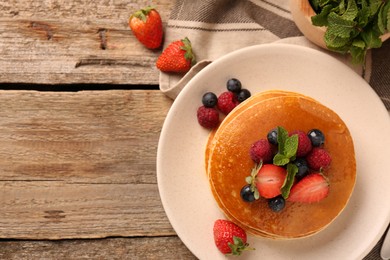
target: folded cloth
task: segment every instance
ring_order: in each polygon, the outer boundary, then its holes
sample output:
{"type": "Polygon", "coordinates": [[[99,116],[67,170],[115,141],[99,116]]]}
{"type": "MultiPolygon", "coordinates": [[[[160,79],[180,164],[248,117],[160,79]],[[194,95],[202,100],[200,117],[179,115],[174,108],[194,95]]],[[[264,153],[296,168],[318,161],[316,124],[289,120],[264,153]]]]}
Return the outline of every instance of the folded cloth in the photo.
{"type": "Polygon", "coordinates": [[[390,57],[390,40],[384,43],[382,47],[368,52],[365,69],[360,66],[352,65],[348,57],[321,49],[314,45],[304,38],[292,19],[289,6],[289,1],[283,0],[268,1],[264,0],[204,0],[200,1],[186,0],[176,0],[166,27],[164,46],[168,45],[172,41],[188,37],[192,43],[198,63],[185,75],[179,74],[160,73],[160,90],[174,100],[191,78],[212,61],[232,51],[248,46],[278,41],[302,45],[326,52],[343,61],[365,78],[381,98],[387,109],[390,109],[390,57]]]}
{"type": "MultiPolygon", "coordinates": [[[[384,43],[381,48],[369,51],[364,66],[352,65],[348,56],[337,54],[320,48],[311,43],[306,39],[295,25],[290,12],[289,1],[283,0],[204,0],[200,1],[188,0],[177,0],[174,5],[166,28],[164,46],[167,46],[170,42],[188,37],[191,41],[198,63],[185,75],[180,74],[160,73],[160,90],[174,100],[191,78],[214,60],[228,53],[241,48],[253,45],[276,42],[280,43],[297,44],[317,49],[332,55],[351,67],[367,81],[380,97],[389,111],[390,107],[390,40],[384,43]]],[[[380,259],[379,250],[383,237],[370,253],[363,260],[380,259]]]]}

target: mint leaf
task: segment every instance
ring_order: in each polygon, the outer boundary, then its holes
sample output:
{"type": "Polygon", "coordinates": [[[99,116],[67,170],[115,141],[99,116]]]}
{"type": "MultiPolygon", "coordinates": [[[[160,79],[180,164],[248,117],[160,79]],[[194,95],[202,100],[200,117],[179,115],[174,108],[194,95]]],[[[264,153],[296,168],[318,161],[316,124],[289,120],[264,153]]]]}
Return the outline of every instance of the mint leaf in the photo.
{"type": "Polygon", "coordinates": [[[329,34],[336,35],[334,36],[345,38],[349,38],[352,32],[356,31],[356,27],[355,27],[357,23],[355,21],[346,19],[341,16],[340,16],[333,12],[331,12],[328,16],[328,23],[329,21],[327,32],[329,31],[329,34]]]}
{"type": "Polygon", "coordinates": [[[352,63],[355,64],[360,64],[364,62],[365,57],[366,53],[366,49],[364,47],[363,49],[359,47],[353,46],[351,46],[350,50],[349,50],[351,54],[352,58],[352,63]]]}
{"type": "Polygon", "coordinates": [[[277,135],[278,147],[279,151],[283,151],[284,149],[285,142],[288,137],[288,131],[283,128],[283,127],[278,126],[277,129],[277,135]]]}
{"type": "Polygon", "coordinates": [[[370,19],[370,9],[367,5],[365,1],[362,1],[362,5],[360,10],[359,11],[357,19],[358,24],[360,28],[361,28],[365,27],[368,23],[370,19]]]}
{"type": "Polygon", "coordinates": [[[282,166],[288,164],[291,160],[295,159],[296,154],[298,146],[298,137],[297,135],[293,135],[289,137],[288,132],[287,130],[282,127],[278,126],[277,129],[278,149],[278,153],[274,156],[273,160],[273,164],[280,166],[282,166]]]}
{"type": "Polygon", "coordinates": [[[286,157],[291,158],[295,156],[298,148],[298,135],[292,135],[292,136],[286,139],[283,153],[284,153],[286,157]]]}
{"type": "Polygon", "coordinates": [[[381,0],[369,0],[368,3],[369,3],[370,11],[370,16],[375,16],[380,8],[381,4],[382,6],[383,1],[381,0]]]}
{"type": "Polygon", "coordinates": [[[290,161],[290,159],[284,155],[279,153],[278,153],[274,156],[273,160],[273,164],[278,166],[282,166],[288,164],[290,161]]]}
{"type": "Polygon", "coordinates": [[[309,0],[315,8],[316,15],[312,17],[312,24],[315,26],[326,26],[326,32],[324,36],[324,41],[328,49],[342,53],[351,53],[353,63],[360,63],[364,62],[367,50],[371,48],[378,48],[382,46],[380,36],[390,31],[390,0],[309,0]],[[356,44],[354,40],[363,40],[365,43],[365,47],[361,49],[361,43],[356,44]]]}
{"type": "Polygon", "coordinates": [[[287,175],[283,184],[281,188],[281,193],[284,199],[287,199],[289,196],[291,188],[293,185],[295,178],[296,173],[298,172],[298,168],[295,164],[289,163],[287,166],[287,175]]]}
{"type": "Polygon", "coordinates": [[[374,30],[369,30],[371,31],[365,31],[361,32],[362,39],[363,39],[366,44],[367,47],[370,48],[377,48],[381,47],[382,43],[381,39],[380,38],[380,33],[374,30]]]}
{"type": "Polygon", "coordinates": [[[327,16],[328,16],[330,12],[333,8],[331,5],[328,5],[324,7],[319,14],[316,15],[311,17],[312,24],[316,26],[327,26],[328,24],[327,16]]]}
{"type": "Polygon", "coordinates": [[[348,3],[346,11],[343,13],[341,17],[345,20],[353,21],[357,16],[358,14],[358,8],[356,3],[355,0],[348,0],[348,3]]]}
{"type": "Polygon", "coordinates": [[[325,33],[324,40],[326,44],[329,49],[338,51],[344,53],[346,53],[347,52],[349,48],[350,40],[349,38],[345,38],[339,37],[335,35],[330,33],[328,29],[325,33]]]}
{"type": "Polygon", "coordinates": [[[382,13],[382,16],[383,22],[385,26],[387,31],[390,31],[390,1],[387,1],[387,2],[384,6],[382,13]]]}

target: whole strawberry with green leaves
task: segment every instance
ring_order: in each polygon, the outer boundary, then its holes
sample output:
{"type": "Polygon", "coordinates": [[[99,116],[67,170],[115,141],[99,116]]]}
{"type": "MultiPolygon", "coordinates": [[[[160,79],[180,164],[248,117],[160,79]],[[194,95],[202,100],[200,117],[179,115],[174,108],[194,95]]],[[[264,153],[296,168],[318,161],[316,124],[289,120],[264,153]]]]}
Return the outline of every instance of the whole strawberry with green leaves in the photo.
{"type": "Polygon", "coordinates": [[[160,71],[167,72],[184,73],[189,71],[190,69],[196,62],[195,54],[193,52],[192,46],[190,41],[186,36],[184,39],[178,40],[173,42],[168,45],[166,49],[162,52],[158,59],[157,58],[156,66],[160,71]]]}
{"type": "Polygon", "coordinates": [[[226,255],[241,255],[242,252],[246,250],[254,250],[254,248],[250,248],[247,242],[247,236],[245,231],[234,223],[228,220],[219,219],[215,221],[213,229],[214,241],[216,246],[220,252],[226,255]]]}
{"type": "Polygon", "coordinates": [[[162,42],[163,34],[163,30],[162,21],[160,15],[157,10],[152,7],[146,7],[135,12],[129,19],[129,26],[136,38],[146,47],[150,49],[156,49],[160,47],[162,42]]]}

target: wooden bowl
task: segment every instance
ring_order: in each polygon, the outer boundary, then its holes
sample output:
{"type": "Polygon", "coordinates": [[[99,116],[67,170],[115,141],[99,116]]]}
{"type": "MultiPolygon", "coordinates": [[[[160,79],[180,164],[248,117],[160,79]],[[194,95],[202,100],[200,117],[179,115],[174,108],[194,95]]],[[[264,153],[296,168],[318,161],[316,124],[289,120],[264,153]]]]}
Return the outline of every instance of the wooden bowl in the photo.
{"type": "MultiPolygon", "coordinates": [[[[326,45],[323,39],[326,31],[326,27],[320,27],[312,25],[311,18],[315,13],[308,0],[290,0],[290,8],[293,19],[298,28],[303,34],[305,37],[315,44],[323,48],[327,49],[326,45]]],[[[381,36],[382,43],[390,37],[390,32],[389,32],[381,36]]]]}

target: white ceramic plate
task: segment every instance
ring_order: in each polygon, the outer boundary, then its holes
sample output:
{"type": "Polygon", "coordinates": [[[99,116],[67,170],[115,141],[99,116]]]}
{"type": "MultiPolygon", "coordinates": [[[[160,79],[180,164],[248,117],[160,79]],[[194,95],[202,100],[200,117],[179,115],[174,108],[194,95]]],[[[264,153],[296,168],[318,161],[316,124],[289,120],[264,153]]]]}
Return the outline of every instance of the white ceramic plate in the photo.
{"type": "Polygon", "coordinates": [[[245,253],[241,258],[246,259],[356,259],[364,257],[379,240],[390,220],[390,162],[390,117],[382,102],[369,85],[351,69],[334,58],[313,49],[287,44],[271,44],[250,47],[233,52],[212,63],[192,79],[176,99],[169,112],[162,130],[158,148],[157,163],[158,185],[163,206],[172,225],[184,244],[200,259],[220,259],[225,258],[214,245],[212,231],[214,220],[224,217],[213,198],[205,173],[204,162],[204,151],[209,132],[198,125],[196,117],[196,109],[200,106],[203,93],[212,91],[218,94],[226,90],[226,81],[233,77],[240,79],[244,87],[254,93],[271,89],[281,89],[299,92],[312,97],[335,111],[345,122],[349,128],[355,143],[357,166],[357,180],[354,192],[348,205],[338,218],[324,230],[313,236],[296,240],[277,241],[249,236],[248,241],[257,250],[245,253]]]}

